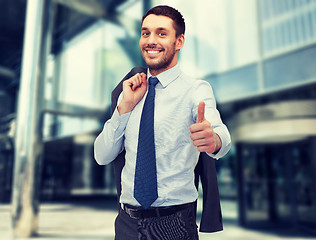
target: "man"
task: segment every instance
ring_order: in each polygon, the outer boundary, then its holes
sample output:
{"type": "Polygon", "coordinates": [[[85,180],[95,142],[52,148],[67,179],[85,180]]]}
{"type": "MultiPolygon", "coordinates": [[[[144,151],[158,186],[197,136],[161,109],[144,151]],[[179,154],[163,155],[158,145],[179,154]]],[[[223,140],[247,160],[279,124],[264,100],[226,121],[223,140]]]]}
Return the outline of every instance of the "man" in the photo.
{"type": "Polygon", "coordinates": [[[195,221],[195,203],[198,197],[198,193],[194,182],[195,178],[194,171],[198,161],[200,152],[205,152],[210,156],[217,159],[225,155],[230,147],[230,135],[217,110],[211,87],[206,81],[195,80],[183,74],[178,65],[178,54],[184,43],[185,22],[182,16],[176,9],[166,6],[158,6],[149,10],[142,19],[141,36],[139,43],[142,55],[148,67],[147,73],[137,73],[123,82],[123,89],[111,119],[106,122],[103,130],[95,140],[95,159],[100,164],[109,164],[125,149],[125,161],[120,178],[121,185],[119,197],[120,210],[115,223],[115,239],[119,240],[148,239],[165,239],[169,240],[184,239],[193,240],[199,238],[195,221]]]}

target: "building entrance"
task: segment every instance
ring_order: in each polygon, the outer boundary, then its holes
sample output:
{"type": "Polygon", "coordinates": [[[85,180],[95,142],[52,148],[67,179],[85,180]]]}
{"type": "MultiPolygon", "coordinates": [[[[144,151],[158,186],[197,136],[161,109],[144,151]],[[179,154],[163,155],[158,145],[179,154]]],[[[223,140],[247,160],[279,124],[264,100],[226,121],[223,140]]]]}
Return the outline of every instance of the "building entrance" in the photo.
{"type": "Polygon", "coordinates": [[[316,200],[315,174],[316,176],[315,141],[314,137],[308,139],[290,143],[256,144],[239,143],[237,148],[238,150],[238,174],[239,187],[238,191],[239,199],[239,219],[241,224],[248,227],[295,226],[311,229],[316,229],[316,200]]]}

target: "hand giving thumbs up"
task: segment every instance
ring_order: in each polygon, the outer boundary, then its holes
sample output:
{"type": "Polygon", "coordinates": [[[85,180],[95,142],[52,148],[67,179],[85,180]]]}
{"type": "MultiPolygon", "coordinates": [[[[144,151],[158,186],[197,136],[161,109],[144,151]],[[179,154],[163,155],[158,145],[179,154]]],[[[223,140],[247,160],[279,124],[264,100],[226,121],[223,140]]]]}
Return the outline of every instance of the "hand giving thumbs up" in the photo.
{"type": "Polygon", "coordinates": [[[198,108],[198,114],[197,118],[196,123],[191,125],[190,128],[191,134],[190,136],[193,142],[193,145],[197,147],[198,151],[201,152],[213,153],[218,152],[221,147],[221,141],[219,137],[213,130],[210,123],[206,120],[204,115],[205,111],[205,104],[204,102],[200,102],[198,108]]]}

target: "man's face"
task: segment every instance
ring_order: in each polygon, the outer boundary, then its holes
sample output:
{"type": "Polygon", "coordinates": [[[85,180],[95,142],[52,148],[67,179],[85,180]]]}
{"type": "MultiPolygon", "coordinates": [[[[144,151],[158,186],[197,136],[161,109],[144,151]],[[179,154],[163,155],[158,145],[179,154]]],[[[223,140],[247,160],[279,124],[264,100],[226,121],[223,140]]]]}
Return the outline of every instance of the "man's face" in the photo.
{"type": "Polygon", "coordinates": [[[178,50],[182,48],[184,41],[184,36],[182,35],[176,38],[176,32],[173,26],[173,21],[171,18],[164,16],[151,14],[146,17],[143,22],[142,27],[140,42],[140,49],[143,57],[150,70],[153,70],[157,74],[175,66],[177,62],[178,54],[178,50]]]}

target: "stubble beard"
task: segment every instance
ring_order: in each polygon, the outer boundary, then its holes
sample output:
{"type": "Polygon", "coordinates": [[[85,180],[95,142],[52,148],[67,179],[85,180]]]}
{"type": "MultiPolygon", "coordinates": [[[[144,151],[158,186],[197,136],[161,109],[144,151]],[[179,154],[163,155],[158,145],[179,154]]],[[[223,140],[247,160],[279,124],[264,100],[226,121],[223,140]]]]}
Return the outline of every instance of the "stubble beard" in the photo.
{"type": "MultiPolygon", "coordinates": [[[[169,54],[167,51],[167,54],[161,58],[158,62],[152,63],[149,61],[151,60],[147,61],[147,60],[143,55],[143,57],[149,69],[150,70],[163,72],[162,71],[168,68],[173,60],[176,53],[175,47],[175,43],[172,49],[171,48],[169,54]]],[[[145,51],[144,49],[143,51],[145,51]]]]}

